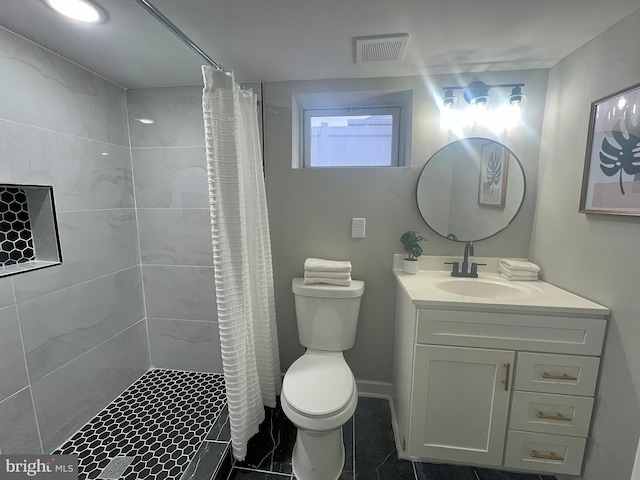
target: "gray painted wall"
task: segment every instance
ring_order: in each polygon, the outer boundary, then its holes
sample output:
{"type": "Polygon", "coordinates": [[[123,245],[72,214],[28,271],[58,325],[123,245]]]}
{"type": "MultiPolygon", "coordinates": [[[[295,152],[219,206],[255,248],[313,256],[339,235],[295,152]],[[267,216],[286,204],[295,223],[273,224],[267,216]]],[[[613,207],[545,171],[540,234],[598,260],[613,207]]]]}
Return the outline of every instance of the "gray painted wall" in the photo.
{"type": "MultiPolygon", "coordinates": [[[[429,240],[425,246],[425,254],[462,255],[463,245],[440,238],[430,231],[420,216],[415,203],[415,189],[421,169],[432,154],[458,137],[439,127],[439,112],[433,96],[442,97],[441,86],[469,82],[474,79],[441,75],[423,78],[413,77],[374,79],[277,82],[264,84],[264,116],[266,181],[272,240],[277,316],[282,368],[286,369],[304,351],[298,343],[291,278],[302,276],[304,258],[313,256],[334,259],[350,259],[353,265],[353,278],[364,280],[366,284],[355,347],[344,354],[358,381],[391,382],[391,371],[396,282],[391,271],[392,254],[403,252],[398,238],[405,230],[414,229],[425,233],[429,240]],[[413,122],[410,167],[391,168],[292,169],[293,117],[293,95],[333,92],[389,92],[413,89],[413,122]],[[366,239],[352,239],[350,235],[352,217],[366,217],[366,239]]],[[[524,164],[529,188],[522,211],[510,228],[498,236],[476,244],[476,254],[483,256],[527,256],[534,214],[538,155],[547,82],[547,70],[535,70],[483,74],[481,79],[487,83],[526,82],[527,102],[525,116],[526,124],[508,132],[495,134],[482,128],[464,128],[460,136],[480,136],[498,140],[510,147],[524,164]]]]}
{"type": "Polygon", "coordinates": [[[541,147],[538,205],[531,251],[532,260],[541,265],[543,278],[547,281],[607,306],[612,310],[603,358],[591,438],[589,442],[583,480],[628,480],[631,474],[640,428],[640,326],[638,304],[638,286],[640,282],[640,263],[636,255],[640,230],[640,218],[578,214],[590,105],[593,101],[640,81],[640,10],[553,66],[550,72],[549,89],[541,147]]]}
{"type": "Polygon", "coordinates": [[[100,410],[149,368],[149,363],[130,158],[124,90],[6,30],[0,30],[0,182],[51,184],[54,188],[64,265],[0,279],[0,448],[3,453],[38,453],[51,451],[100,410]]]}

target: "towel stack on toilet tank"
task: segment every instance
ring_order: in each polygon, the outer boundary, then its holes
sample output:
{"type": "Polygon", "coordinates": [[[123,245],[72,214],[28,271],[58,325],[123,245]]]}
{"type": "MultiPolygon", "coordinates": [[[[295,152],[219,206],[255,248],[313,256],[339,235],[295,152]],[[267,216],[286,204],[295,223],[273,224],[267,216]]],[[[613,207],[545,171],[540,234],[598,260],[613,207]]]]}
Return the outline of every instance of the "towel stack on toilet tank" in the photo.
{"type": "Polygon", "coordinates": [[[343,286],[351,286],[351,273],[352,267],[350,261],[338,261],[313,258],[306,258],[304,265],[304,284],[318,284],[320,283],[343,286]]]}
{"type": "Polygon", "coordinates": [[[540,268],[535,264],[527,261],[507,259],[501,259],[499,263],[499,272],[503,277],[513,281],[533,281],[538,280],[538,275],[540,268]]]}

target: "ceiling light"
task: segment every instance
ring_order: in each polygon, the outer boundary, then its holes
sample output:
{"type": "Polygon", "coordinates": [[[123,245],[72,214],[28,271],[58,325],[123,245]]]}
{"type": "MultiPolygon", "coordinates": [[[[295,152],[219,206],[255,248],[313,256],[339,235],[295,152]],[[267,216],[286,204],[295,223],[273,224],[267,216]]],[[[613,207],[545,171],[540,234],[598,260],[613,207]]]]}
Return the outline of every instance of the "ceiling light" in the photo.
{"type": "Polygon", "coordinates": [[[78,21],[90,23],[101,23],[106,22],[107,18],[106,12],[96,4],[89,0],[43,0],[45,4],[57,12],[67,17],[78,21]]]}
{"type": "Polygon", "coordinates": [[[152,119],[146,118],[135,118],[135,120],[141,123],[146,124],[152,124],[156,122],[152,119]]]}

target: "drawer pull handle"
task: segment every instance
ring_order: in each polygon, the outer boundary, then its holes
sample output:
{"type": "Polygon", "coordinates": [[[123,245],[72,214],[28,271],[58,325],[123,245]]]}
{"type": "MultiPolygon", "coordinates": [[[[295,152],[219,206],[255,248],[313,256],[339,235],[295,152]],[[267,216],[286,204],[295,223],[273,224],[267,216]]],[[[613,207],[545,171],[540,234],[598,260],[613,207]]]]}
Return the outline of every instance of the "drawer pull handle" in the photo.
{"type": "Polygon", "coordinates": [[[548,379],[566,380],[577,381],[577,377],[574,377],[564,373],[561,375],[554,375],[547,372],[544,372],[542,376],[543,378],[548,379]]]}
{"type": "Polygon", "coordinates": [[[563,415],[560,413],[558,413],[554,415],[550,415],[546,414],[541,411],[538,411],[537,416],[538,418],[565,421],[571,421],[572,419],[571,417],[567,417],[563,415]]]}
{"type": "Polygon", "coordinates": [[[558,455],[553,452],[551,452],[548,454],[542,454],[536,451],[537,450],[532,450],[530,455],[532,458],[543,459],[558,461],[564,461],[564,458],[558,455]]]}
{"type": "Polygon", "coordinates": [[[505,392],[509,392],[510,369],[511,369],[510,363],[506,363],[504,364],[503,364],[505,368],[505,380],[502,381],[503,385],[504,383],[504,388],[505,392]]]}

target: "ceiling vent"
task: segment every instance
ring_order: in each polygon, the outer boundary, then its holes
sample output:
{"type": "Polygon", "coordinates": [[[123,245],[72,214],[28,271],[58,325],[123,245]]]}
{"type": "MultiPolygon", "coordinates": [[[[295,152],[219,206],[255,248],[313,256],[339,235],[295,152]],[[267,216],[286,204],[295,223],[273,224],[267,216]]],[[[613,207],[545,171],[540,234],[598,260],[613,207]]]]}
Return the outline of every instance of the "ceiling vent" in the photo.
{"type": "Polygon", "coordinates": [[[404,33],[402,34],[380,35],[376,36],[360,37],[355,37],[356,64],[362,63],[381,62],[401,62],[407,45],[409,34],[404,33]]]}

